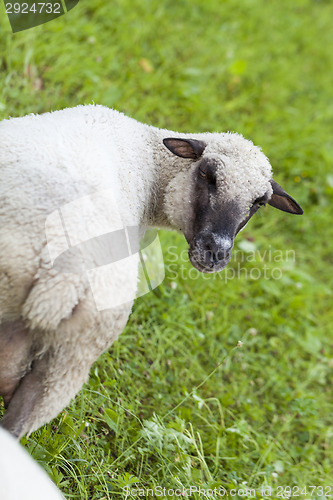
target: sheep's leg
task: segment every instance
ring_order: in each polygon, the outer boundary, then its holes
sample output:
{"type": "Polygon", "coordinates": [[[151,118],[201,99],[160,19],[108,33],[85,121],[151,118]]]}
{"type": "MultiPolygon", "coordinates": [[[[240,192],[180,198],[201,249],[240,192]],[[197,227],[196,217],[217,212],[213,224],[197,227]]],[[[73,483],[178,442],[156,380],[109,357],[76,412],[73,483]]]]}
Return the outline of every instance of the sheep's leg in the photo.
{"type": "MultiPolygon", "coordinates": [[[[5,414],[0,424],[18,438],[35,430],[58,415],[69,403],[79,391],[88,378],[90,367],[99,356],[118,336],[126,324],[132,303],[126,303],[116,308],[97,312],[92,292],[87,290],[84,299],[77,301],[75,306],[70,302],[71,317],[63,317],[57,323],[54,313],[53,304],[59,305],[60,297],[64,303],[66,296],[59,295],[59,290],[49,285],[39,290],[43,303],[38,300],[39,296],[35,294],[35,301],[31,301],[25,312],[27,313],[26,322],[31,329],[33,340],[31,352],[28,357],[34,356],[30,369],[21,380],[10,400],[5,414]]],[[[124,273],[119,276],[115,286],[122,285],[121,279],[126,284],[129,277],[124,273]]],[[[58,315],[59,307],[56,311],[58,315]]]]}
{"type": "Polygon", "coordinates": [[[38,404],[38,400],[42,397],[43,388],[39,377],[38,370],[31,370],[22,380],[19,386],[11,398],[6,412],[0,423],[2,427],[6,429],[15,437],[19,438],[24,434],[27,422],[34,408],[38,404]]]}
{"type": "Polygon", "coordinates": [[[21,320],[4,323],[0,326],[0,394],[4,399],[5,407],[7,407],[13,394],[15,391],[21,379],[29,369],[30,361],[30,354],[32,338],[30,333],[21,320]]]}
{"type": "Polygon", "coordinates": [[[19,438],[27,432],[31,432],[53,418],[66,406],[79,390],[88,377],[91,360],[87,361],[79,358],[74,361],[71,355],[72,345],[63,345],[55,352],[52,348],[38,359],[33,362],[31,371],[24,376],[11,398],[1,424],[6,429],[14,436],[19,438]]]}
{"type": "Polygon", "coordinates": [[[90,304],[80,304],[77,308],[71,319],[61,322],[55,336],[50,332],[44,334],[50,342],[46,350],[38,355],[32,363],[31,369],[21,380],[10,400],[4,416],[0,424],[18,439],[26,433],[30,433],[55,417],[66,407],[79,391],[88,378],[91,365],[119,334],[125,325],[130,310],[129,306],[118,312],[103,311],[98,314],[104,329],[96,319],[89,327],[79,312],[86,307],[89,312],[92,308],[90,304]]]}

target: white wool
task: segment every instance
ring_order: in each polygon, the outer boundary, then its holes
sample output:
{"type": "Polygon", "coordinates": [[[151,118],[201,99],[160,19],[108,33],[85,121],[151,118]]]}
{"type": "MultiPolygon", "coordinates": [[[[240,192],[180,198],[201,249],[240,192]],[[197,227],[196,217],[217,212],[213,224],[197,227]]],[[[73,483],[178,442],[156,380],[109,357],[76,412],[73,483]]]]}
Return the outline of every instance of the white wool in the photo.
{"type": "MultiPolygon", "coordinates": [[[[181,134],[144,125],[118,112],[102,106],[89,105],[43,114],[5,120],[0,123],[0,164],[1,176],[0,199],[1,230],[0,239],[0,323],[22,318],[31,331],[37,354],[52,353],[43,372],[44,393],[20,433],[30,432],[57,415],[77,393],[88,376],[91,364],[118,336],[126,324],[136,291],[138,254],[113,266],[82,273],[62,272],[52,267],[57,254],[66,249],[69,240],[72,246],[92,237],[125,227],[136,226],[143,232],[150,225],[185,230],[191,205],[190,186],[195,162],[176,157],[163,145],[163,138],[176,137],[200,139],[208,144],[204,155],[218,155],[220,160],[218,179],[224,195],[230,199],[237,198],[245,213],[255,197],[270,189],[271,168],[264,154],[249,141],[236,134],[181,134]],[[67,235],[63,229],[63,221],[67,228],[67,235]],[[109,308],[112,301],[117,306],[109,308]],[[103,305],[96,307],[96,301],[103,305]]],[[[106,250],[101,242],[100,251],[91,258],[96,258],[106,250]]]]}
{"type": "Polygon", "coordinates": [[[0,472],[1,500],[64,500],[64,498],[49,478],[44,470],[34,462],[30,456],[18,442],[5,430],[0,427],[0,472]]]}

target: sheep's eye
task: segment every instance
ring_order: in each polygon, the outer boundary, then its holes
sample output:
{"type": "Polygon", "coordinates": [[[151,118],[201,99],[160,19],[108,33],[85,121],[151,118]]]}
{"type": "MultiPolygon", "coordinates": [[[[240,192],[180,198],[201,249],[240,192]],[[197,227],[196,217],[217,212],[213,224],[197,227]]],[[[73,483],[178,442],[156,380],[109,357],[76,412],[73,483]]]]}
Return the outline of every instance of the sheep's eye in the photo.
{"type": "Polygon", "coordinates": [[[199,177],[203,179],[207,179],[207,173],[203,170],[200,168],[199,169],[199,177]]]}
{"type": "Polygon", "coordinates": [[[216,171],[215,166],[206,161],[203,161],[199,166],[197,176],[198,174],[198,178],[204,180],[209,188],[212,189],[210,188],[216,187],[216,171]]]}
{"type": "Polygon", "coordinates": [[[265,206],[266,202],[266,198],[267,197],[263,196],[259,198],[258,198],[254,201],[253,205],[256,205],[260,207],[263,206],[265,206]]]}
{"type": "Polygon", "coordinates": [[[204,180],[212,187],[216,187],[216,177],[212,172],[208,171],[209,172],[202,170],[200,167],[199,172],[199,178],[200,178],[204,180]]]}

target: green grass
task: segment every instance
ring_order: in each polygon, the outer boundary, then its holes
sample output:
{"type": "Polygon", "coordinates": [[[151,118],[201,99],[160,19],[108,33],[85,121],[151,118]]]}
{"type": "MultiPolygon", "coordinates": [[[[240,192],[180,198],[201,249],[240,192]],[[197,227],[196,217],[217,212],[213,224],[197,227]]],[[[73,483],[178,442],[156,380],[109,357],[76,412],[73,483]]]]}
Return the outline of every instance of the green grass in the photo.
{"type": "MultiPolygon", "coordinates": [[[[37,28],[12,35],[2,5],[0,9],[0,118],[46,111],[94,101],[115,108],[145,122],[182,131],[237,131],[261,145],[274,167],[275,177],[300,203],[305,211],[304,217],[293,217],[266,207],[237,238],[238,259],[232,261],[227,271],[213,276],[200,275],[187,263],[185,239],[179,234],[160,232],[167,275],[157,294],[152,293],[137,300],[130,321],[118,341],[94,364],[89,381],[73,403],[55,420],[22,441],[33,457],[41,463],[68,499],[104,499],[125,498],[124,488],[190,488],[254,488],[259,499],[263,486],[272,486],[271,498],[278,498],[278,487],[332,486],[333,455],[332,448],[333,317],[332,302],[333,92],[332,88],[333,6],[330,1],[198,0],[118,0],[106,3],[99,0],[82,1],[69,14],[37,28]]],[[[316,489],[311,497],[320,496],[321,489],[316,489]]],[[[197,491],[190,498],[204,498],[197,491]]]]}

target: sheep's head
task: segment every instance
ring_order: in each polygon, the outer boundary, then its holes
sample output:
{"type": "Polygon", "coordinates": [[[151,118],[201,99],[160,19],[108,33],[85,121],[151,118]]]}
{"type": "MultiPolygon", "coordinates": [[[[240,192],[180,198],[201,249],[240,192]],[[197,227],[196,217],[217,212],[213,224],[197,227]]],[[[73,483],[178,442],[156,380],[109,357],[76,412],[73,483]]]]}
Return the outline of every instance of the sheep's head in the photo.
{"type": "Polygon", "coordinates": [[[189,256],[192,264],[200,271],[210,273],[222,270],[230,260],[235,236],[244,227],[259,208],[267,203],[280,210],[293,214],[303,214],[302,210],[295,200],[284,191],[272,178],[271,165],[261,150],[239,134],[204,134],[204,139],[172,138],[163,139],[164,145],[175,155],[185,160],[184,164],[169,184],[166,193],[165,210],[172,224],[183,232],[189,245],[189,256]]]}

